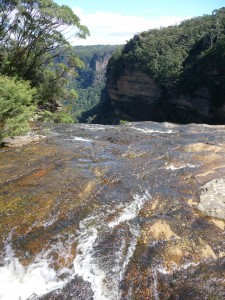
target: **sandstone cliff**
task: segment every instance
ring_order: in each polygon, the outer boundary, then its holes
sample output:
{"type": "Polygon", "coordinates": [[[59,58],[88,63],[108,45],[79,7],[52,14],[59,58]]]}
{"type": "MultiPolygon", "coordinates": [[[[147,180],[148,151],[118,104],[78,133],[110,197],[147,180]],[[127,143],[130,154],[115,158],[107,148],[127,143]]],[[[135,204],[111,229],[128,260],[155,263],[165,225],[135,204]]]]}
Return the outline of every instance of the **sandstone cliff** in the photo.
{"type": "Polygon", "coordinates": [[[225,97],[222,95],[221,78],[225,75],[216,69],[211,69],[210,65],[206,68],[201,68],[194,74],[188,74],[185,79],[189,82],[189,77],[198,77],[199,85],[192,86],[189,90],[184,93],[178,91],[174,93],[163,88],[148,74],[140,69],[137,64],[129,64],[124,66],[123,74],[116,80],[109,73],[107,88],[108,96],[113,108],[119,119],[125,119],[131,121],[144,121],[148,120],[159,121],[167,121],[181,123],[188,123],[193,122],[198,123],[221,124],[225,124],[225,97]]]}
{"type": "Polygon", "coordinates": [[[133,121],[149,120],[158,121],[167,121],[179,123],[196,123],[225,124],[225,7],[212,14],[188,20],[177,26],[151,30],[135,35],[123,48],[120,52],[115,53],[109,61],[107,75],[107,90],[109,98],[119,119],[125,119],[133,121]]]}
{"type": "Polygon", "coordinates": [[[118,116],[123,119],[124,118],[130,120],[149,120],[149,118],[154,118],[157,114],[154,108],[158,103],[162,94],[161,90],[155,81],[148,75],[139,69],[138,70],[138,65],[127,65],[122,76],[114,83],[113,78],[110,79],[107,86],[108,94],[113,107],[118,116]]]}
{"type": "Polygon", "coordinates": [[[91,61],[90,64],[91,69],[94,71],[93,80],[93,84],[98,84],[105,81],[105,74],[107,65],[110,57],[111,57],[111,53],[107,53],[107,52],[101,57],[99,57],[96,55],[93,56],[91,61]]]}

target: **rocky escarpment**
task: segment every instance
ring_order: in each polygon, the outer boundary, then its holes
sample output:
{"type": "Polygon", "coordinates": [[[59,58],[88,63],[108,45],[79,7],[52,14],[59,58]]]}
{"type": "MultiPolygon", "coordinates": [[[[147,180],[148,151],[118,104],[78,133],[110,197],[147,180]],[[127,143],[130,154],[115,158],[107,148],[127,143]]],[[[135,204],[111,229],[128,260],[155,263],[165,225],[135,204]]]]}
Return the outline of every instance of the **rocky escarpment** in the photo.
{"type": "Polygon", "coordinates": [[[107,75],[107,89],[110,101],[114,107],[119,119],[123,119],[139,121],[143,120],[164,121],[179,123],[198,123],[221,124],[225,123],[225,47],[225,7],[209,15],[184,21],[180,25],[158,29],[154,29],[135,35],[120,51],[115,53],[109,61],[107,75]]]}
{"type": "Polygon", "coordinates": [[[123,119],[132,120],[153,120],[162,119],[162,111],[156,109],[159,105],[160,99],[162,95],[162,91],[154,79],[147,74],[142,71],[138,68],[138,64],[130,64],[125,67],[123,75],[118,78],[118,80],[114,81],[114,78],[108,74],[107,92],[109,96],[112,105],[115,111],[119,118],[123,119]]]}
{"type": "Polygon", "coordinates": [[[111,58],[111,53],[107,53],[107,52],[101,57],[99,57],[96,55],[93,56],[91,62],[90,61],[90,66],[93,70],[94,74],[93,79],[93,84],[98,84],[102,82],[104,82],[105,78],[106,69],[110,56],[111,58]]]}
{"type": "Polygon", "coordinates": [[[145,72],[136,64],[129,63],[124,65],[122,74],[115,80],[112,74],[108,73],[107,94],[113,108],[119,119],[123,119],[133,121],[144,121],[148,120],[159,121],[168,121],[178,123],[189,123],[193,122],[197,123],[220,124],[224,124],[225,120],[225,99],[223,95],[223,82],[220,78],[224,78],[224,74],[215,68],[213,71],[211,64],[203,67],[200,65],[198,70],[185,75],[183,80],[185,84],[189,83],[190,78],[198,77],[198,84],[191,86],[186,92],[174,91],[168,91],[160,86],[152,76],[145,72]]]}

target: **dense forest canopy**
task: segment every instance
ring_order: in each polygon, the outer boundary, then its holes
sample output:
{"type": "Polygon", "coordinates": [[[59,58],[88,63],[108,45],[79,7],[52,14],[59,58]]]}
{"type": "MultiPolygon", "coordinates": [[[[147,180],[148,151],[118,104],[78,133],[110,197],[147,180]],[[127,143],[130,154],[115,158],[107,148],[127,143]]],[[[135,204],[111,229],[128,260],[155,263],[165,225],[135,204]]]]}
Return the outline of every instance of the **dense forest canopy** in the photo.
{"type": "MultiPolygon", "coordinates": [[[[158,84],[168,92],[171,93],[180,89],[190,89],[190,84],[186,81],[186,76],[190,70],[194,70],[197,64],[207,60],[209,64],[211,59],[220,68],[224,68],[225,44],[225,8],[213,11],[211,15],[206,15],[183,21],[180,25],[170,26],[166,28],[154,29],[135,35],[124,47],[121,51],[117,51],[109,61],[108,74],[115,80],[120,77],[124,70],[124,66],[130,63],[137,64],[140,69],[149,74],[156,80],[158,84]]],[[[199,78],[195,78],[191,84],[191,88],[199,78]]]]}
{"type": "MultiPolygon", "coordinates": [[[[33,104],[49,112],[49,116],[57,110],[60,101],[67,98],[69,93],[66,88],[66,78],[74,73],[75,69],[82,66],[82,62],[75,54],[69,42],[68,31],[73,32],[73,37],[85,38],[89,33],[88,28],[81,24],[79,19],[67,5],[60,6],[51,0],[0,0],[0,7],[0,76],[7,76],[12,79],[12,84],[20,86],[24,81],[28,81],[31,89],[35,89],[35,93],[33,93],[33,104]],[[67,58],[67,63],[57,63],[57,58],[65,54],[67,58]]],[[[7,125],[2,117],[0,123],[2,135],[7,135],[7,125]]],[[[6,101],[11,101],[4,95],[0,95],[1,104],[6,101]]],[[[61,116],[64,121],[66,120],[66,113],[61,110],[61,116]]],[[[68,97],[77,96],[72,90],[68,97]]],[[[61,119],[58,113],[57,118],[61,119]]],[[[7,112],[4,113],[6,119],[7,112]]]]}
{"type": "Polygon", "coordinates": [[[107,53],[111,54],[114,50],[120,47],[121,46],[115,45],[91,45],[87,46],[75,46],[74,49],[76,53],[81,59],[83,61],[90,62],[90,60],[94,57],[100,58],[104,57],[106,53],[107,53]]]}

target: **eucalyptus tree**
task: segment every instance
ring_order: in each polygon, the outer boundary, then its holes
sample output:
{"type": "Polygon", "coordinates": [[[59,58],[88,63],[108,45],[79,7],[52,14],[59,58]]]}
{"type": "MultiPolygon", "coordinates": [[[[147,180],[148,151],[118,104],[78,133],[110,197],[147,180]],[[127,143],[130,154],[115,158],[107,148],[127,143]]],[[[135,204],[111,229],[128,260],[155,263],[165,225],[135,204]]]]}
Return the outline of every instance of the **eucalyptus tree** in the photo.
{"type": "Polygon", "coordinates": [[[31,82],[31,86],[36,88],[39,105],[47,108],[53,111],[56,109],[56,102],[62,98],[65,93],[65,80],[66,76],[71,76],[77,67],[82,65],[81,61],[76,57],[70,43],[71,39],[82,38],[86,38],[89,34],[87,27],[81,24],[78,16],[69,7],[64,5],[60,6],[51,0],[0,0],[0,48],[1,52],[0,59],[0,73],[9,76],[16,76],[20,78],[31,82]],[[61,63],[62,58],[65,63],[61,63]]]}

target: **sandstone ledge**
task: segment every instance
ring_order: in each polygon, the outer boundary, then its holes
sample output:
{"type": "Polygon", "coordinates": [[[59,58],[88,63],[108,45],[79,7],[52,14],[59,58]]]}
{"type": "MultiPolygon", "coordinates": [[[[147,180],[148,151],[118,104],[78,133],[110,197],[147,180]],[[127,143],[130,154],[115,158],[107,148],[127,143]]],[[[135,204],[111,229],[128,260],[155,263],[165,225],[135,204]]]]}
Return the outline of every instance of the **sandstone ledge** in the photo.
{"type": "Polygon", "coordinates": [[[1,146],[6,147],[19,147],[33,142],[37,142],[45,138],[46,138],[46,136],[40,135],[28,135],[24,136],[21,136],[9,137],[2,140],[1,145],[1,146]]]}
{"type": "Polygon", "coordinates": [[[205,184],[202,188],[201,194],[200,197],[200,202],[198,206],[198,209],[208,216],[214,217],[225,220],[225,182],[224,178],[219,178],[211,181],[205,184]]]}

